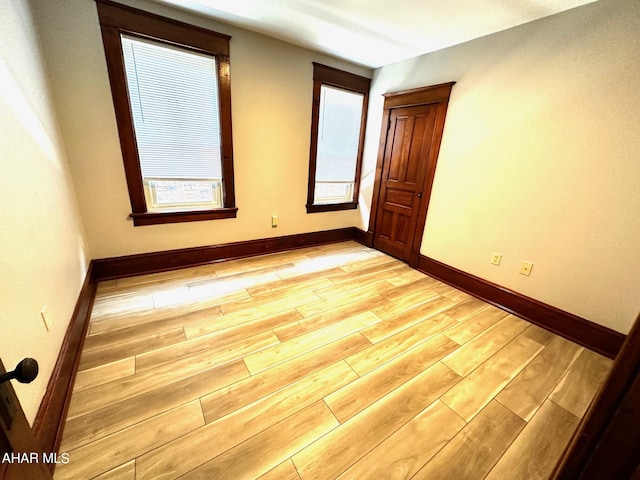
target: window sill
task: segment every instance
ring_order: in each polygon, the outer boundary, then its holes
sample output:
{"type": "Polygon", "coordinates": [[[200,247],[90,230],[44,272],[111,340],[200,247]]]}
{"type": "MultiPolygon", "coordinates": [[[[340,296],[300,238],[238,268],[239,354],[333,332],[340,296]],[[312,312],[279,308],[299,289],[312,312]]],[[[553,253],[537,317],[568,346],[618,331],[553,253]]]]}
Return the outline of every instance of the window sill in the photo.
{"type": "Polygon", "coordinates": [[[350,203],[328,204],[306,205],[307,213],[313,213],[335,211],[354,209],[357,209],[359,203],[355,202],[348,202],[350,203]]]}
{"type": "Polygon", "coordinates": [[[238,207],[211,210],[174,212],[155,212],[131,213],[130,216],[133,220],[135,226],[140,226],[160,224],[189,222],[222,219],[229,218],[236,218],[238,207]]]}

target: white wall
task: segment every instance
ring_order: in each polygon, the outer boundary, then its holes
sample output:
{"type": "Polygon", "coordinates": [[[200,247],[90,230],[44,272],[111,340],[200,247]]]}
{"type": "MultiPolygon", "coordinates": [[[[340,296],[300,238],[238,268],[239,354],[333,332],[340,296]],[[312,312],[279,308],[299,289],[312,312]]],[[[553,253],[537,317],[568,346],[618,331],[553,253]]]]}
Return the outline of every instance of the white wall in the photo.
{"type": "Polygon", "coordinates": [[[423,241],[421,254],[619,331],[626,334],[640,309],[640,122],[640,2],[633,0],[602,0],[595,3],[441,51],[377,69],[374,76],[363,172],[362,210],[356,225],[366,230],[381,125],[382,93],[454,81],[423,241]],[[521,276],[517,270],[522,259],[535,263],[530,277],[521,276]],[[499,268],[489,264],[493,251],[504,254],[499,268]]]}
{"type": "Polygon", "coordinates": [[[38,43],[28,2],[0,2],[0,123],[0,237],[0,297],[2,308],[0,319],[0,356],[8,371],[23,357],[33,357],[39,362],[40,374],[32,384],[25,385],[12,382],[29,421],[33,422],[55,363],[86,272],[89,257],[65,157],[64,147],[60,136],[38,43]],[[46,305],[53,321],[51,331],[47,332],[40,316],[41,308],[46,305]]]}
{"type": "Polygon", "coordinates": [[[91,1],[58,0],[54,2],[39,0],[38,7],[48,63],[51,67],[52,83],[84,225],[94,258],[98,258],[254,239],[352,226],[356,215],[354,211],[307,214],[305,208],[307,187],[311,114],[313,60],[367,76],[372,75],[370,70],[355,66],[257,34],[151,3],[128,1],[128,4],[231,35],[231,82],[236,199],[239,210],[237,219],[136,227],[127,218],[131,210],[129,202],[95,3],[91,1]],[[280,215],[280,225],[276,230],[271,228],[272,214],[280,215]]]}

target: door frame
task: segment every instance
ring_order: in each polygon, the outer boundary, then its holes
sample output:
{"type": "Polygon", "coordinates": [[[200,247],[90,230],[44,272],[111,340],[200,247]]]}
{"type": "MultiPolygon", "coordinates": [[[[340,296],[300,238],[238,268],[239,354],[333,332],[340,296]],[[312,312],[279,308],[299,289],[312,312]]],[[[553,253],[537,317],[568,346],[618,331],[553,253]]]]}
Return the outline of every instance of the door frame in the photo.
{"type": "Polygon", "coordinates": [[[552,480],[613,480],[623,478],[640,478],[640,463],[638,455],[638,440],[640,429],[640,403],[638,399],[640,388],[640,315],[638,315],[617,356],[609,374],[578,427],[552,475],[552,480]]]}
{"type": "Polygon", "coordinates": [[[440,104],[437,111],[432,143],[429,153],[429,162],[422,191],[422,198],[419,206],[416,229],[413,233],[411,251],[408,264],[413,267],[418,266],[419,255],[434,178],[450,93],[455,81],[431,86],[383,94],[384,98],[383,117],[376,168],[367,239],[369,245],[373,244],[379,205],[382,177],[388,133],[391,126],[390,120],[392,109],[431,104],[440,104]]]}

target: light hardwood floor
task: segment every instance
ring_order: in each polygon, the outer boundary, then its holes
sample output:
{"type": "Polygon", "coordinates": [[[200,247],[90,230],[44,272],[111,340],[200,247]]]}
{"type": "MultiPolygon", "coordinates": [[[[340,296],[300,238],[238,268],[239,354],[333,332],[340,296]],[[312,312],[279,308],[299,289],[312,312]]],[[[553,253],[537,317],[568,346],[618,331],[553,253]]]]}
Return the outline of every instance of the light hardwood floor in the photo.
{"type": "Polygon", "coordinates": [[[611,366],[611,361],[409,268],[399,261],[353,242],[346,242],[100,283],[60,449],[69,454],[70,463],[57,465],[54,479],[303,479],[546,479],[611,366]]]}

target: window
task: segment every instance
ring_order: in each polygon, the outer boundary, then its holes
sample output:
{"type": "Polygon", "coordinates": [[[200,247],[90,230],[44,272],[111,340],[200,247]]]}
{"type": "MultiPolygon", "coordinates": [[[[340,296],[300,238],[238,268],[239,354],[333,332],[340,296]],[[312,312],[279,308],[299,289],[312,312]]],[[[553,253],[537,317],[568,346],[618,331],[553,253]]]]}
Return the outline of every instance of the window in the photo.
{"type": "Polygon", "coordinates": [[[135,225],[182,222],[236,217],[236,210],[234,193],[229,68],[229,37],[210,31],[114,3],[100,0],[97,4],[132,209],[131,215],[135,225]]]}
{"type": "Polygon", "coordinates": [[[314,63],[314,76],[311,141],[307,209],[308,213],[358,208],[357,202],[362,154],[370,80],[353,74],[322,65],[314,63]]]}

